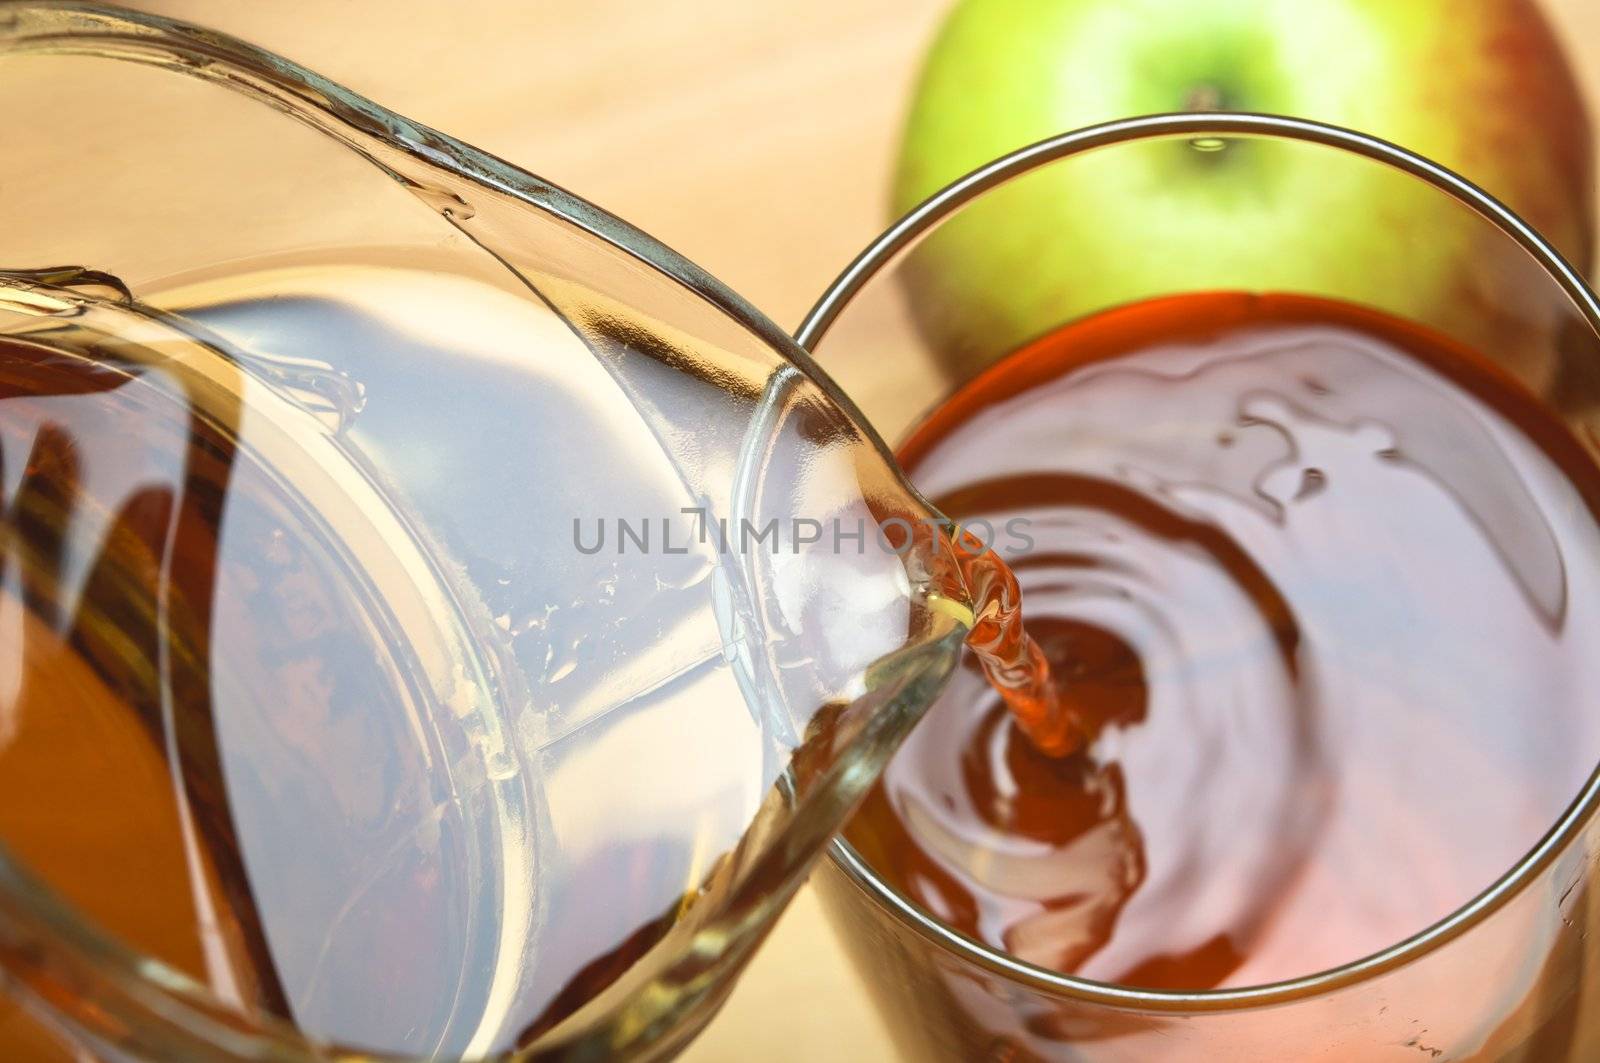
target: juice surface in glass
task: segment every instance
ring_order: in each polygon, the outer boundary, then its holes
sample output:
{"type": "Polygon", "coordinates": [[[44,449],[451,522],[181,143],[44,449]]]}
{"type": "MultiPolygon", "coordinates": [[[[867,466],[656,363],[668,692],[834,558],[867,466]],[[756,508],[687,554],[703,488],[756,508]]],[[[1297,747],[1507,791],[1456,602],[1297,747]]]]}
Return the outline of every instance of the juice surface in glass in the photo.
{"type": "Polygon", "coordinates": [[[1348,304],[1308,297],[1220,293],[1176,296],[1104,312],[1039,339],[978,376],[929,416],[899,452],[910,476],[941,511],[971,527],[982,519],[1021,585],[1028,625],[1090,741],[1074,756],[1048,757],[1024,738],[973,666],[963,669],[898,753],[846,836],[889,884],[949,926],[1044,968],[1127,986],[1185,990],[1256,985],[1312,974],[1367,956],[1434,924],[1490,886],[1559,818],[1600,758],[1600,721],[1588,706],[1600,674],[1600,473],[1588,448],[1516,382],[1482,356],[1420,326],[1348,304]]]}

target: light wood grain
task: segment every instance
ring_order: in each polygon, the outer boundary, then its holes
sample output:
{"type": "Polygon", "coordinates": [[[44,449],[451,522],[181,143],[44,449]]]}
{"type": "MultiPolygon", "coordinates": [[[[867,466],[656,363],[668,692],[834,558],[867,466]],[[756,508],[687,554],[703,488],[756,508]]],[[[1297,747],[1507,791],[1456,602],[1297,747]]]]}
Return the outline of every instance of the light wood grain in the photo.
{"type": "MultiPolygon", "coordinates": [[[[160,0],[135,5],[201,21],[276,49],[400,111],[517,162],[615,211],[679,249],[791,328],[840,267],[884,224],[889,160],[915,66],[948,0],[813,0],[758,4],[743,0],[698,0],[690,4],[650,4],[620,0],[526,4],[508,0],[337,0],[333,2],[160,0]]],[[[892,1059],[894,1052],[810,892],[801,893],[722,1013],[685,1058],[698,1062],[892,1059]]],[[[1600,101],[1600,1],[1550,0],[1547,5],[1567,38],[1590,100],[1600,101]]]]}

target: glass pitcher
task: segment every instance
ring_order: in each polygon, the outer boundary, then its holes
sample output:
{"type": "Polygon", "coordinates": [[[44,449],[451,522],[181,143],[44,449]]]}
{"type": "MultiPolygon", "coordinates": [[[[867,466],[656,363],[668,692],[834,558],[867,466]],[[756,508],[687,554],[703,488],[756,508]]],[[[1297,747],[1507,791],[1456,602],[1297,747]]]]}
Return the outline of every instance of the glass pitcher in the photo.
{"type": "Polygon", "coordinates": [[[943,524],[907,486],[850,403],[774,324],[674,252],[581,199],[243,42],[162,18],[76,3],[22,3],[0,11],[0,76],[9,104],[0,303],[0,472],[5,531],[0,600],[0,1042],[14,1058],[271,1059],[671,1055],[706,1021],[808,866],[953,665],[971,615],[943,524]]]}

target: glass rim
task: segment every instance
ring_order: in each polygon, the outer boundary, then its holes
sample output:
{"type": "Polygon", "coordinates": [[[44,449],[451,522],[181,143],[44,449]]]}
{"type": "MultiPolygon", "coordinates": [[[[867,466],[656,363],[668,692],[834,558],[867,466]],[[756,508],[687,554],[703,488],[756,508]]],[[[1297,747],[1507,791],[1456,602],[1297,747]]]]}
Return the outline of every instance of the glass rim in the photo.
{"type": "MultiPolygon", "coordinates": [[[[1013,179],[1072,156],[1121,144],[1187,136],[1242,136],[1310,143],[1360,156],[1422,180],[1476,214],[1516,242],[1564,292],[1600,340],[1600,300],[1578,271],[1543,237],[1498,199],[1456,172],[1389,141],[1335,125],[1293,117],[1245,112],[1182,112],[1119,119],[1052,136],[999,157],[943,187],[888,227],[836,277],[796,329],[795,341],[815,357],[815,348],[856,296],[923,235],[973,201],[1013,179]]],[[[1014,957],[947,926],[883,880],[841,834],[830,845],[829,858],[869,900],[927,940],[977,966],[1048,995],[1108,1006],[1174,1013],[1228,1010],[1301,1000],[1364,981],[1417,960],[1456,939],[1494,914],[1546,870],[1600,810],[1600,766],[1598,762],[1583,786],[1546,833],[1492,884],[1439,921],[1385,948],[1335,967],[1271,983],[1209,990],[1167,990],[1130,987],[1064,974],[1014,957]]]]}

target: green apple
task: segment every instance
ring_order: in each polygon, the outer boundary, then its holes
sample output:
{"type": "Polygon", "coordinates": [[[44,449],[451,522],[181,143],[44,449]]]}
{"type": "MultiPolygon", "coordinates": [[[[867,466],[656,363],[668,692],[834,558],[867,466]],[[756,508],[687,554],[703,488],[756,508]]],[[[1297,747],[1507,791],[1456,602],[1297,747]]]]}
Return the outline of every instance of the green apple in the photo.
{"type": "MultiPolygon", "coordinates": [[[[952,11],[925,62],[902,144],[894,190],[896,212],[907,210],[951,180],[1007,151],[1064,131],[1124,116],[1186,110],[1255,111],[1311,118],[1376,134],[1460,171],[1508,203],[1582,269],[1589,264],[1594,189],[1590,133],[1579,91],[1551,30],[1530,0],[966,0],[952,11]]],[[[1225,142],[1169,140],[1113,147],[1054,164],[984,197],[939,228],[905,263],[917,321],[953,375],[962,375],[1073,317],[1142,298],[1197,289],[1288,290],[1351,299],[1436,325],[1471,343],[1528,348],[1512,356],[1530,376],[1554,371],[1541,330],[1555,332],[1560,311],[1539,290],[1532,264],[1489,226],[1428,185],[1372,162],[1311,145],[1237,138],[1225,142]]]]}

